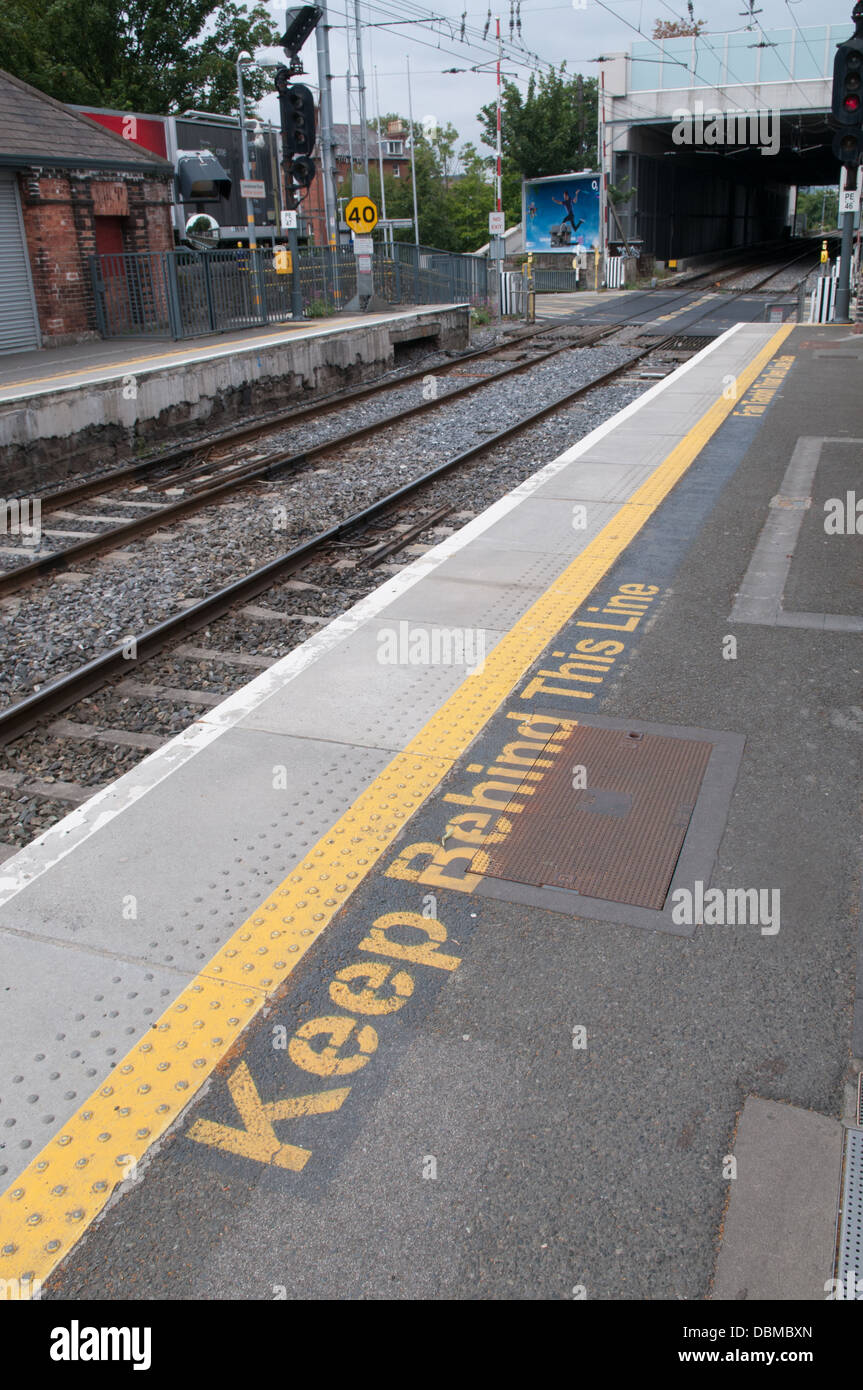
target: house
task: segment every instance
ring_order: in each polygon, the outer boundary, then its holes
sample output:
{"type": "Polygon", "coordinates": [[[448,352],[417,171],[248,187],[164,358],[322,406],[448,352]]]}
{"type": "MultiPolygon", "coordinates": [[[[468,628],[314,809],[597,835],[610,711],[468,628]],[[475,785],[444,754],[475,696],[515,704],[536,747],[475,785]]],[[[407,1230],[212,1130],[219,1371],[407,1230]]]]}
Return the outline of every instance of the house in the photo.
{"type": "Polygon", "coordinates": [[[171,162],[108,130],[0,69],[0,353],[44,346],[58,346],[97,337],[89,257],[110,252],[167,251],[174,246],[170,215],[174,171],[171,162]]]}
{"type": "MultiPolygon", "coordinates": [[[[389,121],[380,139],[376,131],[369,127],[367,134],[369,165],[378,171],[383,164],[384,178],[411,178],[410,150],[408,125],[400,120],[389,121]]],[[[333,129],[334,156],[336,175],[336,196],[340,196],[343,185],[350,179],[351,171],[350,155],[352,150],[355,169],[358,165],[361,148],[361,126],[334,122],[333,129]]],[[[316,244],[326,244],[322,177],[320,173],[320,147],[315,152],[319,172],[301,205],[303,213],[311,224],[316,244]]]]}

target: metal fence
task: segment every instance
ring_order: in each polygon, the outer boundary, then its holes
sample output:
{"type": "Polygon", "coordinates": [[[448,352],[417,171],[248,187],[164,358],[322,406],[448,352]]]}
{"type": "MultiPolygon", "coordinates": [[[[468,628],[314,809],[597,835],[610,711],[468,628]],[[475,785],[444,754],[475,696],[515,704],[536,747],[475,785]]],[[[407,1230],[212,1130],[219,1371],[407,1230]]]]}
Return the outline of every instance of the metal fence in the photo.
{"type": "Polygon", "coordinates": [[[374,262],[375,292],[392,303],[466,302],[476,304],[488,300],[488,263],[486,258],[457,254],[395,241],[391,246],[376,244],[374,262]]]}
{"type": "MultiPolygon", "coordinates": [[[[227,250],[109,254],[89,258],[97,326],[101,336],[158,335],[179,339],[284,321],[290,317],[292,276],[276,271],[270,250],[231,249],[227,250]]],[[[374,291],[390,303],[485,302],[488,297],[488,264],[484,259],[400,243],[388,247],[377,243],[374,258],[374,291]]],[[[356,293],[356,261],[351,249],[310,248],[299,254],[297,264],[303,309],[314,316],[325,316],[345,307],[356,293]]]]}
{"type": "Polygon", "coordinates": [[[534,288],[536,293],[568,292],[577,290],[579,285],[579,274],[578,270],[535,269],[533,273],[534,288]]]}

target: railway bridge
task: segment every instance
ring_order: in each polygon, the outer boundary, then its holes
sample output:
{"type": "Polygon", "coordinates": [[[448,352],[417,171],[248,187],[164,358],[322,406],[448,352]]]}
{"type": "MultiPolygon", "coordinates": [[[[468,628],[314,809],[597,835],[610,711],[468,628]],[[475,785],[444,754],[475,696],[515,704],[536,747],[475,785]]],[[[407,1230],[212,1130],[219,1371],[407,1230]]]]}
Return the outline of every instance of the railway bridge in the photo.
{"type": "Polygon", "coordinates": [[[635,42],[629,52],[605,56],[600,65],[600,133],[604,167],[613,188],[630,197],[613,205],[609,232],[643,239],[645,249],[664,261],[772,240],[792,232],[797,187],[838,182],[839,167],[831,151],[830,114],[832,69],[836,45],[848,38],[853,26],[848,23],[764,31],[758,26],[744,32],[635,42]]]}

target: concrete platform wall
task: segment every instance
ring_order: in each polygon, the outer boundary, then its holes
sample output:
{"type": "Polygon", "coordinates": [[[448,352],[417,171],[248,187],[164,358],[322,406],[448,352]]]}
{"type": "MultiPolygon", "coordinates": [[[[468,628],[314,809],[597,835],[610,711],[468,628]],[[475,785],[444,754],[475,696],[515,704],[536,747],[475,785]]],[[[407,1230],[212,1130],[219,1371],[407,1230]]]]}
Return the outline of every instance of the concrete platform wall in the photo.
{"type": "Polygon", "coordinates": [[[394,367],[397,350],[407,344],[424,343],[431,348],[463,348],[469,343],[469,306],[437,307],[433,310],[376,319],[335,332],[291,336],[273,343],[237,344],[237,351],[197,360],[166,363],[163,358],[185,350],[169,345],[154,368],[131,344],[127,361],[115,363],[110,379],[74,384],[0,403],[0,495],[24,493],[104,465],[148,454],[163,440],[176,444],[180,436],[198,426],[217,429],[259,409],[305,404],[320,396],[370,379],[394,367]]]}

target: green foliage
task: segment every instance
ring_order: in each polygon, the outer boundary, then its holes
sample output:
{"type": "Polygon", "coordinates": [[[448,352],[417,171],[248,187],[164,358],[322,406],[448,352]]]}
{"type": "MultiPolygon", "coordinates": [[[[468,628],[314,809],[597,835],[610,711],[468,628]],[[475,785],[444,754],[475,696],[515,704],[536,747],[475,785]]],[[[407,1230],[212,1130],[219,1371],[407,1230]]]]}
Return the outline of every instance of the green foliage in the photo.
{"type": "Polygon", "coordinates": [[[698,36],[706,26],[706,21],[701,20],[683,21],[670,21],[656,19],[652,37],[658,39],[698,36]]]}
{"type": "MultiPolygon", "coordinates": [[[[502,201],[509,226],[521,219],[521,181],[523,177],[542,177],[596,167],[597,131],[597,82],[595,78],[568,77],[563,63],[559,69],[531,77],[525,96],[514,83],[504,83],[502,106],[502,201]]],[[[494,150],[496,142],[496,103],[489,103],[478,113],[483,129],[483,142],[494,150]]]]}
{"type": "Polygon", "coordinates": [[[304,309],[304,313],[307,318],[320,318],[332,316],[337,312],[327,301],[320,299],[316,299],[307,304],[304,309]]]}
{"type": "Polygon", "coordinates": [[[838,226],[838,190],[834,187],[828,187],[825,192],[824,188],[802,189],[798,192],[797,213],[806,218],[806,227],[812,231],[832,230],[838,226]]]}
{"type": "MultiPolygon", "coordinates": [[[[494,194],[489,175],[488,162],[469,142],[456,152],[457,131],[451,124],[439,129],[428,138],[418,123],[413,123],[420,241],[424,245],[460,252],[472,252],[488,240],[488,213],[494,208],[494,194]]],[[[402,177],[385,176],[384,187],[387,218],[413,218],[413,201],[409,153],[401,163],[402,177]]],[[[382,209],[379,165],[370,163],[370,195],[382,209]]],[[[407,229],[395,232],[395,240],[413,241],[413,230],[407,229]]],[[[350,197],[351,183],[347,179],[340,189],[340,196],[350,197]]],[[[388,115],[381,118],[383,124],[398,117],[388,115]]]]}
{"type": "Polygon", "coordinates": [[[488,241],[488,214],[495,208],[494,189],[490,181],[487,160],[480,155],[472,144],[466,143],[460,153],[461,172],[450,185],[447,208],[450,224],[460,249],[473,251],[488,241]]]}
{"type": "MultiPolygon", "coordinates": [[[[0,67],[61,101],[165,114],[193,108],[229,115],[237,110],[235,62],[239,53],[272,43],[277,37],[266,5],[238,3],[234,0],[2,0],[0,7],[0,67]]],[[[269,90],[270,77],[251,67],[246,72],[246,89],[252,102],[269,90]]]]}
{"type": "Polygon", "coordinates": [[[625,176],[622,183],[619,187],[613,184],[609,184],[607,192],[609,201],[616,206],[624,204],[634,196],[637,191],[637,187],[631,186],[628,176],[625,176]]]}

